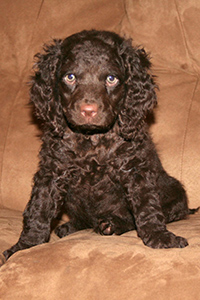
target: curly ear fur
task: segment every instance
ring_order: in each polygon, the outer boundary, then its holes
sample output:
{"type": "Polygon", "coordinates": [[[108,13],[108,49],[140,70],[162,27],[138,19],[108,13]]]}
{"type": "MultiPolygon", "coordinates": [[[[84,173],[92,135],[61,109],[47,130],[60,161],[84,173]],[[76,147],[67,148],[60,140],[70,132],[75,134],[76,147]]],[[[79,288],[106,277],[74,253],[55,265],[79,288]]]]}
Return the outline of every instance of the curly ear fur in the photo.
{"type": "Polygon", "coordinates": [[[59,69],[59,65],[61,62],[61,48],[62,40],[54,40],[54,44],[44,47],[44,54],[39,53],[35,55],[37,61],[34,67],[37,69],[34,76],[32,78],[32,86],[30,90],[30,94],[31,100],[34,103],[36,116],[44,122],[45,129],[52,131],[54,135],[62,136],[65,130],[66,124],[63,114],[62,108],[59,97],[57,86],[58,81],[57,78],[57,73],[59,69]]]}
{"type": "Polygon", "coordinates": [[[120,132],[123,137],[127,140],[133,139],[143,126],[147,114],[151,112],[157,103],[155,88],[156,86],[152,77],[148,72],[151,64],[146,53],[144,49],[136,48],[131,47],[131,41],[126,41],[122,46],[121,55],[123,59],[125,67],[126,77],[126,85],[127,91],[126,98],[124,103],[124,107],[121,112],[119,118],[120,132]]]}

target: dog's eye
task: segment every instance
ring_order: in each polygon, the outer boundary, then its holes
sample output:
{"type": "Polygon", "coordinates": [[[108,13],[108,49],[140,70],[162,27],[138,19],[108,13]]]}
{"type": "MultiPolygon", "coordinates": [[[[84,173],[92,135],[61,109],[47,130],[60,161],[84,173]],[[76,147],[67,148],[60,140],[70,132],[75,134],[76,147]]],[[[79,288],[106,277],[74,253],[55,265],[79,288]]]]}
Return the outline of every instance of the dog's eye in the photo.
{"type": "Polygon", "coordinates": [[[64,81],[68,84],[72,85],[75,84],[76,80],[76,78],[74,74],[71,73],[64,76],[64,81]]]}
{"type": "Polygon", "coordinates": [[[119,82],[118,78],[112,75],[108,75],[110,76],[107,76],[106,81],[107,86],[113,87],[114,86],[119,82]]]}

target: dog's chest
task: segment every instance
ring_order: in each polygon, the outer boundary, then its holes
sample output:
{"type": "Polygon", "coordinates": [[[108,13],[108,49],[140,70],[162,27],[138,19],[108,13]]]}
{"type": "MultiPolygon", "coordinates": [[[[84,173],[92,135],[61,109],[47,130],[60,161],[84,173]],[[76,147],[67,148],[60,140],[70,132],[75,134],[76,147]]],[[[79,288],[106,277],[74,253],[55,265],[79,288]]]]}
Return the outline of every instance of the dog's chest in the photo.
{"type": "Polygon", "coordinates": [[[105,185],[109,182],[114,184],[120,182],[121,171],[127,160],[127,144],[121,138],[113,134],[111,135],[99,135],[90,137],[78,136],[78,138],[74,140],[69,139],[68,137],[63,141],[63,145],[60,149],[59,158],[60,158],[59,167],[61,170],[61,176],[72,188],[72,186],[76,188],[80,187],[87,190],[93,190],[94,187],[102,183],[105,185]]]}
{"type": "Polygon", "coordinates": [[[85,210],[90,212],[91,214],[95,214],[95,211],[104,210],[105,206],[109,204],[115,206],[119,198],[121,203],[125,202],[122,200],[126,198],[127,189],[126,185],[130,178],[130,174],[132,167],[131,161],[135,154],[129,154],[132,152],[133,146],[116,135],[104,135],[91,138],[80,137],[79,139],[72,139],[68,135],[61,143],[51,147],[52,151],[52,165],[56,169],[52,172],[55,174],[54,181],[59,191],[61,191],[64,198],[67,199],[68,210],[80,208],[80,213],[85,210]]]}

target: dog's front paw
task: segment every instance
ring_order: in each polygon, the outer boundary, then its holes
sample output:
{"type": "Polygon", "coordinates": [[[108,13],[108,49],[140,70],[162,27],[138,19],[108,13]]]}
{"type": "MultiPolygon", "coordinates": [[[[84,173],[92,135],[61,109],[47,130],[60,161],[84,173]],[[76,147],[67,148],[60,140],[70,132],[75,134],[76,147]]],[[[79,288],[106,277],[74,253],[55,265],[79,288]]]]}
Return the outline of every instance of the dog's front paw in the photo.
{"type": "Polygon", "coordinates": [[[160,231],[162,232],[157,231],[159,232],[154,232],[147,235],[143,238],[143,241],[145,245],[150,247],[153,248],[159,249],[166,248],[183,248],[187,246],[188,244],[188,243],[186,239],[182,237],[174,235],[172,232],[166,231],[160,231]]]}

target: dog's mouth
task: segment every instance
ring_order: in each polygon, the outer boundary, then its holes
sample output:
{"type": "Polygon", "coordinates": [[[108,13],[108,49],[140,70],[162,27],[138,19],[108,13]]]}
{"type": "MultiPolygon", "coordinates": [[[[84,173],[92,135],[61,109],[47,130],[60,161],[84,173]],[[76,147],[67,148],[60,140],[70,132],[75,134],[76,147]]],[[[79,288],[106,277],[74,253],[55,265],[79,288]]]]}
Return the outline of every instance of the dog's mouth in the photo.
{"type": "Polygon", "coordinates": [[[87,135],[99,134],[103,133],[102,134],[107,132],[113,127],[114,123],[110,124],[107,126],[92,124],[82,124],[80,125],[67,122],[68,126],[73,132],[80,133],[87,135]]]}

